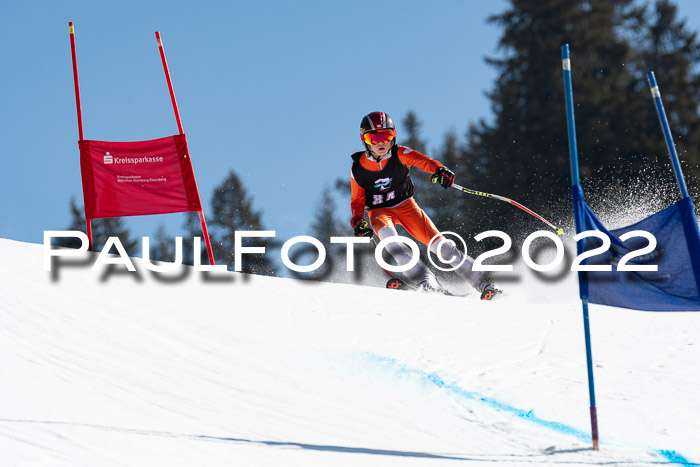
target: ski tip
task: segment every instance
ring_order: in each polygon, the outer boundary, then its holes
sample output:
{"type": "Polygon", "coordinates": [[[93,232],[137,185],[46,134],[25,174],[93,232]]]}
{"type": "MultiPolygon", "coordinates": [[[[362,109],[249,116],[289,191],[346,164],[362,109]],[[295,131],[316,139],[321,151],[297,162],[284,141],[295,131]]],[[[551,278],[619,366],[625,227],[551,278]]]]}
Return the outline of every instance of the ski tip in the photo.
{"type": "Polygon", "coordinates": [[[410,288],[405,282],[400,279],[396,278],[392,278],[387,281],[386,286],[387,289],[402,290],[409,290],[410,288]]]}
{"type": "Polygon", "coordinates": [[[483,291],[480,298],[487,301],[493,300],[496,296],[503,294],[502,290],[491,287],[483,291]]]}

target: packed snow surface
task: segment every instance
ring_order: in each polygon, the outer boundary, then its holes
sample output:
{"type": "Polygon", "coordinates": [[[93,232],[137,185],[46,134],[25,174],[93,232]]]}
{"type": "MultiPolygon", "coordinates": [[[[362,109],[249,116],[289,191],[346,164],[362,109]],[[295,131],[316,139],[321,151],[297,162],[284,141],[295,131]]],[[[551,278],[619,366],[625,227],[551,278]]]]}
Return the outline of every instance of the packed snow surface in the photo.
{"type": "Polygon", "coordinates": [[[0,239],[0,466],[307,466],[614,465],[638,466],[700,462],[700,313],[650,313],[591,305],[590,312],[595,382],[601,444],[599,452],[591,449],[588,385],[581,305],[572,273],[543,278],[523,269],[500,284],[508,293],[491,302],[481,302],[476,295],[453,297],[383,289],[382,280],[373,286],[316,282],[225,273],[207,275],[184,266],[176,273],[151,273],[136,259],[137,273],[118,268],[93,271],[88,264],[58,264],[51,273],[43,271],[42,246],[0,239]]]}

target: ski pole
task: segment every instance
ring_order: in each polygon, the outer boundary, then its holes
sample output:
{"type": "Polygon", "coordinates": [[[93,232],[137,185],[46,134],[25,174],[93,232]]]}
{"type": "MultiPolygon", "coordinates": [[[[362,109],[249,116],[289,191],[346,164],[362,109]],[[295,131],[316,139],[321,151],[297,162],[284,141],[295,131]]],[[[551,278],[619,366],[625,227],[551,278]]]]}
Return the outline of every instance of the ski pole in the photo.
{"type": "Polygon", "coordinates": [[[511,199],[501,196],[493,194],[483,192],[463,187],[457,184],[453,184],[452,187],[465,193],[478,196],[495,199],[502,201],[507,202],[521,209],[542,221],[543,222],[556,231],[558,235],[563,235],[563,229],[557,227],[536,213],[519,203],[511,199]]]}

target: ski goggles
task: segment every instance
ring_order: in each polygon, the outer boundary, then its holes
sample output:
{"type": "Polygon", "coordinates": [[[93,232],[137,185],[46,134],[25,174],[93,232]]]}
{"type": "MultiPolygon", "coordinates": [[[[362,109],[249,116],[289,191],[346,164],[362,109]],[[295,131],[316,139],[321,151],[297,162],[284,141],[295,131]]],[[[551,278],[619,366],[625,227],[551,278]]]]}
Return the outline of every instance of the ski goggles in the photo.
{"type": "Polygon", "coordinates": [[[384,143],[392,141],[395,137],[396,133],[395,129],[382,129],[369,132],[365,133],[361,136],[364,142],[369,145],[375,145],[380,143],[384,143]]]}

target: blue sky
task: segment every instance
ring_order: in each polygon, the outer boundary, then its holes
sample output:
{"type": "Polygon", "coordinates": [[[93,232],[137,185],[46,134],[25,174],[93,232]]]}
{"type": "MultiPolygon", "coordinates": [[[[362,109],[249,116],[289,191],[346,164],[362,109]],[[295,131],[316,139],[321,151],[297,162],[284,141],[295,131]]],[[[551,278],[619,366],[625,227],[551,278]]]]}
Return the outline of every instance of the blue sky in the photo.
{"type": "MultiPolygon", "coordinates": [[[[410,109],[423,121],[422,134],[433,151],[440,146],[445,132],[452,129],[462,136],[470,123],[492,116],[484,93],[492,87],[496,74],[482,59],[497,54],[496,45],[502,31],[484,21],[489,15],[505,10],[507,1],[438,1],[330,2],[326,1],[192,2],[174,1],[134,2],[3,2],[0,50],[3,66],[0,124],[3,145],[0,184],[3,214],[0,218],[0,237],[42,243],[44,230],[63,230],[70,224],[69,201],[73,196],[82,204],[77,125],[67,22],[75,22],[85,139],[120,141],[152,139],[178,133],[153,32],[161,32],[205,213],[211,213],[210,202],[213,190],[232,168],[242,177],[268,229],[277,231],[280,238],[309,234],[323,188],[349,175],[350,154],[361,148],[357,129],[363,115],[376,109],[388,112],[399,125],[410,109]]],[[[172,234],[182,234],[183,214],[127,218],[127,224],[136,236],[152,235],[160,223],[172,234]]],[[[685,0],[676,2],[691,29],[700,30],[700,2],[685,0]]],[[[349,212],[349,200],[342,200],[338,211],[344,222],[349,212]]]]}

